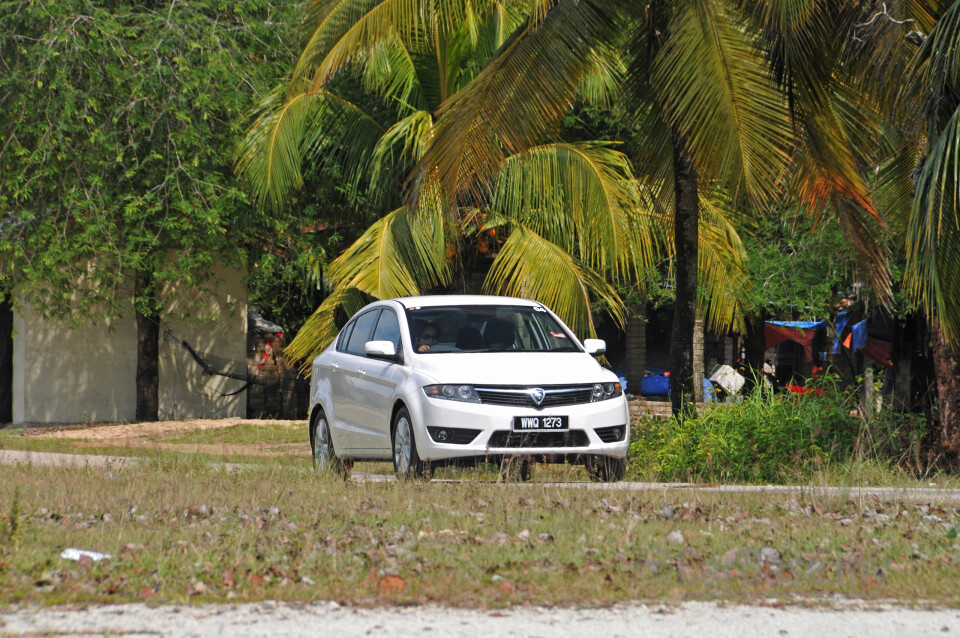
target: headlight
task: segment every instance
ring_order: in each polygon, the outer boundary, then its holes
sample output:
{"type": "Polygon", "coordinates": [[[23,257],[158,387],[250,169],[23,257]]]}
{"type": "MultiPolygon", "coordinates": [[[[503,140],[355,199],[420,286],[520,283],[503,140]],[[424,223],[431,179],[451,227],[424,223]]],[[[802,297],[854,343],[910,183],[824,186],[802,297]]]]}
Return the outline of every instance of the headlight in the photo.
{"type": "Polygon", "coordinates": [[[621,396],[622,394],[622,388],[620,382],[609,382],[605,383],[598,383],[594,384],[591,400],[593,402],[605,400],[621,396]]]}
{"type": "Polygon", "coordinates": [[[431,398],[442,399],[471,403],[481,403],[480,399],[472,385],[442,384],[424,386],[423,389],[426,395],[431,398]]]}

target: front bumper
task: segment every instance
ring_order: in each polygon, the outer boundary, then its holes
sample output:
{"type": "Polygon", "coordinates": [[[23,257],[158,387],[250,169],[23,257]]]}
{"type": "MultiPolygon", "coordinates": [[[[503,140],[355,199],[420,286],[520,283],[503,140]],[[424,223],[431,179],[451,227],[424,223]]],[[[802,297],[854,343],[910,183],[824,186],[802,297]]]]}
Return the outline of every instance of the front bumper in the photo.
{"type": "Polygon", "coordinates": [[[421,397],[418,419],[415,415],[414,420],[419,456],[425,460],[439,460],[463,457],[523,455],[530,454],[568,458],[581,455],[600,455],[626,458],[629,442],[629,410],[625,397],[620,397],[594,403],[555,407],[539,410],[529,408],[468,403],[421,397]],[[568,416],[568,431],[512,432],[514,416],[568,416]],[[455,428],[459,430],[473,430],[478,433],[467,443],[444,443],[436,441],[429,430],[455,428]],[[624,432],[620,440],[607,443],[601,437],[610,440],[614,427],[622,428],[624,432]]]}

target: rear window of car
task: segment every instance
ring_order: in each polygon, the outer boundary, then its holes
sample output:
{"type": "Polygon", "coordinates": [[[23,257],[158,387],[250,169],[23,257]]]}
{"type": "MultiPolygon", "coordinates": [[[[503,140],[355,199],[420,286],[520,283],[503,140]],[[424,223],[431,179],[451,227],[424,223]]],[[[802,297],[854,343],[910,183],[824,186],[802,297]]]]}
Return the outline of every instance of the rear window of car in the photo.
{"type": "Polygon", "coordinates": [[[356,322],[347,344],[346,351],[351,354],[364,355],[364,346],[367,341],[371,340],[371,335],[380,310],[379,308],[370,311],[357,318],[356,322]]]}

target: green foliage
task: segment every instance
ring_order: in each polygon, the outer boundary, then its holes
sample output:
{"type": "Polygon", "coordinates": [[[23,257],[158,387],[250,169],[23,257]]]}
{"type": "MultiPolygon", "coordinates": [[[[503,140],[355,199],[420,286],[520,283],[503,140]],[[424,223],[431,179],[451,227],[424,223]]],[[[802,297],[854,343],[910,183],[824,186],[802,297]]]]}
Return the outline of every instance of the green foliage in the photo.
{"type": "Polygon", "coordinates": [[[243,114],[281,73],[278,63],[291,58],[272,22],[284,20],[282,6],[267,0],[205,0],[161,6],[120,1],[100,3],[67,0],[55,2],[0,2],[0,59],[4,60],[0,81],[0,221],[0,290],[19,293],[48,315],[77,317],[120,314],[130,309],[130,276],[137,273],[156,283],[137,303],[149,315],[164,305],[160,294],[163,282],[177,282],[179,286],[201,286],[217,261],[236,266],[245,258],[245,236],[257,223],[231,173],[231,158],[243,114]]]}
{"type": "Polygon", "coordinates": [[[642,467],[652,468],[660,480],[777,482],[792,474],[806,473],[833,459],[851,459],[859,433],[858,420],[849,414],[855,403],[852,396],[828,385],[820,387],[825,393],[800,396],[774,395],[759,387],[740,403],[719,405],[703,410],[697,419],[646,420],[638,436],[631,444],[630,457],[642,467]]]}
{"type": "Polygon", "coordinates": [[[755,313],[766,311],[771,313],[797,311],[802,318],[822,318],[831,314],[842,297],[852,294],[856,270],[856,254],[836,223],[827,220],[816,226],[807,214],[796,211],[771,212],[759,222],[753,232],[745,233],[744,244],[748,258],[746,268],[751,287],[742,292],[749,296],[744,303],[755,313]]]}

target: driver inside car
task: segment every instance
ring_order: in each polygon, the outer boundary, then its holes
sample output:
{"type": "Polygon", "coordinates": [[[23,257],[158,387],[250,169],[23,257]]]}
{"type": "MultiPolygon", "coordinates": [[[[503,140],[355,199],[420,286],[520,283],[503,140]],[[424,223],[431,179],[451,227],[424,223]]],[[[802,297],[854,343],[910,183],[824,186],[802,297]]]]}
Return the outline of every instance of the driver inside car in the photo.
{"type": "Polygon", "coordinates": [[[430,322],[423,329],[417,339],[417,352],[423,352],[427,351],[439,341],[439,329],[434,323],[430,322]]]}

